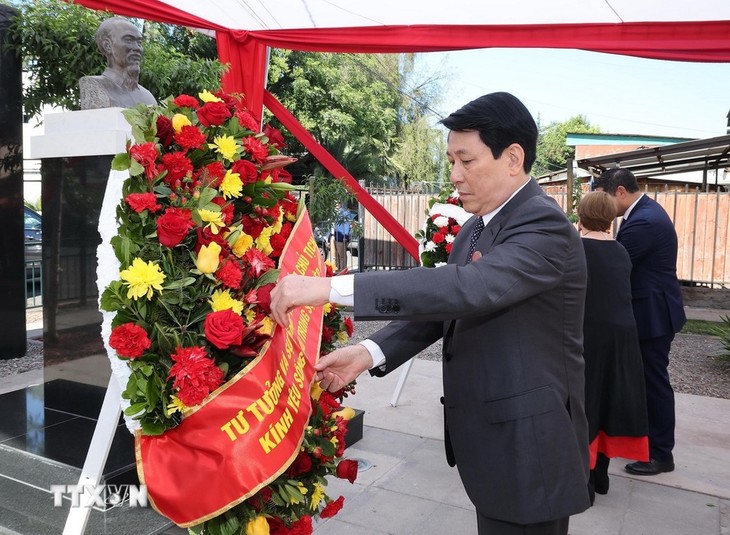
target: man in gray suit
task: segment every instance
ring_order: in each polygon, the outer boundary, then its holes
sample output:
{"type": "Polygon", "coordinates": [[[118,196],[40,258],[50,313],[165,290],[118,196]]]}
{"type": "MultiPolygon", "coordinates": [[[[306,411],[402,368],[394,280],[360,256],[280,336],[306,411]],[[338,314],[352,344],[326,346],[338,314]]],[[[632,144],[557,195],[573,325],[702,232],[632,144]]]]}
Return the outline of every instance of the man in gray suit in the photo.
{"type": "Polygon", "coordinates": [[[537,128],[527,108],[515,97],[506,93],[492,93],[476,99],[442,121],[449,130],[447,155],[452,165],[451,178],[467,211],[474,214],[457,236],[447,266],[399,271],[361,273],[330,278],[285,277],[272,292],[272,313],[278,324],[287,325],[287,311],[298,305],[320,305],[329,301],[353,305],[356,320],[396,319],[364,343],[341,348],[322,358],[315,367],[322,387],[337,390],[368,369],[375,375],[387,374],[442,337],[446,457],[450,465],[456,464],[467,493],[477,510],[479,534],[566,535],[570,516],[590,507],[588,488],[588,432],[584,409],[584,363],[582,357],[582,329],[586,279],[585,262],[579,235],[562,210],[528,175],[536,156],[537,128]]]}

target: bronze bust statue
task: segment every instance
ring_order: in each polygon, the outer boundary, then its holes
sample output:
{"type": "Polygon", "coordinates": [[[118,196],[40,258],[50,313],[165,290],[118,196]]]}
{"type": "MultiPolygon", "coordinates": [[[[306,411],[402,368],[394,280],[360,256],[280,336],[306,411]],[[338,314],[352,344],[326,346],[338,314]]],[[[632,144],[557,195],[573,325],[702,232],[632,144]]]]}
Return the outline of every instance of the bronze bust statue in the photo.
{"type": "Polygon", "coordinates": [[[96,33],[96,40],[99,50],[107,57],[107,67],[100,76],[83,76],[79,81],[81,109],[92,109],[112,107],[129,108],[141,103],[152,105],[157,103],[153,95],[138,83],[142,53],[142,36],[140,31],[129,21],[121,17],[113,17],[102,22],[96,33]]]}

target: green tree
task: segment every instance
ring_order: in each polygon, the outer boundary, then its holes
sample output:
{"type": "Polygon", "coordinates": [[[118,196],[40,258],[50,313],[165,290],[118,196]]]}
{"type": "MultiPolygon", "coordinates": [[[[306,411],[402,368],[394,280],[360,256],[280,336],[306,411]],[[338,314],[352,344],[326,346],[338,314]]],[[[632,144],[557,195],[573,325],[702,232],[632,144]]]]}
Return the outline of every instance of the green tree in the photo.
{"type": "Polygon", "coordinates": [[[566,145],[567,133],[601,133],[600,127],[591,125],[587,118],[581,114],[562,122],[552,122],[544,128],[540,127],[540,135],[538,141],[536,162],[533,167],[532,174],[538,176],[565,168],[569,158],[574,157],[574,148],[566,145]]]}
{"type": "MultiPolygon", "coordinates": [[[[38,115],[44,105],[57,106],[72,110],[79,109],[78,79],[83,76],[100,74],[106,66],[106,59],[99,51],[95,42],[95,33],[100,23],[112,13],[91,10],[78,5],[60,0],[30,0],[16,5],[21,14],[9,25],[12,38],[9,49],[22,57],[29,81],[24,88],[24,106],[26,115],[38,115]]],[[[185,92],[194,94],[203,89],[218,89],[224,68],[211,52],[216,46],[203,43],[213,40],[203,35],[189,35],[189,30],[169,25],[138,21],[144,36],[144,52],[140,83],[151,91],[159,101],[170,95],[185,92]]]]}

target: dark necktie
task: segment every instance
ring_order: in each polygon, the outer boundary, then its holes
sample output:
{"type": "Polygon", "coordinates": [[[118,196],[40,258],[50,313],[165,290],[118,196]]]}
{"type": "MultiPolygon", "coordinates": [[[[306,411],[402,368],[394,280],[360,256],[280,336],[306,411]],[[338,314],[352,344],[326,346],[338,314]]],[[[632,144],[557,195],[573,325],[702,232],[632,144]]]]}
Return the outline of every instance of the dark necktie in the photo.
{"type": "Polygon", "coordinates": [[[470,238],[469,246],[469,250],[467,258],[467,263],[470,262],[476,246],[478,240],[484,228],[484,222],[482,217],[478,216],[470,238]]]}

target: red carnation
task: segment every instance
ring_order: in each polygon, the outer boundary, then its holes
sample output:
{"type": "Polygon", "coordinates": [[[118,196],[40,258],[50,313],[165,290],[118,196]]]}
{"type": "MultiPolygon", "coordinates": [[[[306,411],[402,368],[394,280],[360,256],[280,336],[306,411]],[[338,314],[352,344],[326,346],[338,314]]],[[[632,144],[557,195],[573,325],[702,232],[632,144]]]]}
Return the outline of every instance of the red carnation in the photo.
{"type": "Polygon", "coordinates": [[[275,286],[274,282],[260,287],[255,290],[256,294],[256,304],[267,314],[271,314],[270,304],[271,306],[271,292],[275,286]]]}
{"type": "Polygon", "coordinates": [[[187,107],[191,108],[196,109],[198,108],[199,104],[198,100],[194,97],[186,94],[182,94],[173,99],[173,104],[178,107],[187,107]]]}
{"type": "Polygon", "coordinates": [[[269,144],[276,148],[280,150],[284,147],[285,143],[284,137],[280,130],[273,127],[269,124],[266,124],[263,130],[264,135],[268,138],[269,144]]]}
{"type": "Polygon", "coordinates": [[[248,272],[249,276],[256,278],[260,277],[261,274],[275,267],[273,260],[257,249],[251,246],[246,252],[243,257],[243,259],[249,267],[248,272]]]}
{"type": "Polygon", "coordinates": [[[227,106],[222,102],[207,102],[196,111],[200,123],[206,127],[222,125],[227,119],[231,117],[231,114],[227,106]]]}
{"type": "Polygon", "coordinates": [[[211,202],[221,207],[221,212],[225,225],[229,226],[233,220],[234,214],[234,208],[233,204],[227,201],[222,197],[214,197],[211,202]]]}
{"type": "Polygon", "coordinates": [[[142,356],[147,349],[152,345],[146,331],[142,327],[130,322],[115,327],[112,331],[109,340],[109,344],[116,352],[120,357],[124,357],[132,359],[142,356]]]}
{"type": "Polygon", "coordinates": [[[235,113],[235,117],[238,118],[240,124],[245,128],[253,132],[259,132],[259,123],[251,113],[249,110],[245,109],[244,110],[240,110],[235,113]]]}
{"type": "Polygon", "coordinates": [[[217,189],[225,175],[226,169],[222,162],[218,161],[214,161],[202,168],[198,174],[198,175],[205,184],[217,189]]]}
{"type": "Polygon", "coordinates": [[[354,327],[352,319],[350,316],[344,318],[343,322],[345,326],[348,337],[352,337],[354,331],[354,327]]]}
{"type": "Polygon", "coordinates": [[[333,329],[327,325],[323,325],[322,328],[322,342],[326,344],[328,344],[332,342],[332,340],[334,333],[333,329]]]}
{"type": "Polygon", "coordinates": [[[338,400],[329,392],[325,391],[320,394],[319,403],[322,410],[324,418],[327,419],[333,411],[338,410],[342,407],[338,400]]]}
{"type": "Polygon", "coordinates": [[[166,170],[167,172],[163,180],[173,189],[177,187],[177,182],[192,174],[193,168],[192,162],[187,158],[183,152],[171,152],[163,155],[161,164],[159,167],[161,171],[166,170]]]}
{"type": "Polygon", "coordinates": [[[254,240],[258,238],[262,231],[264,227],[264,223],[257,219],[247,214],[242,217],[242,221],[244,232],[252,237],[254,240]]]}
{"type": "Polygon", "coordinates": [[[131,209],[138,213],[148,210],[153,213],[161,209],[162,207],[157,201],[156,196],[152,193],[131,193],[125,198],[125,202],[129,205],[131,209]]]}
{"type": "Polygon", "coordinates": [[[277,257],[281,256],[284,247],[291,233],[293,226],[289,223],[284,223],[280,232],[271,236],[270,241],[273,250],[271,256],[277,257]]]}
{"type": "Polygon", "coordinates": [[[167,247],[174,247],[183,241],[188,233],[195,225],[190,210],[180,208],[170,207],[157,219],[157,230],[158,238],[161,244],[167,247]]]}
{"type": "Polygon", "coordinates": [[[246,153],[250,154],[253,160],[259,163],[263,162],[269,154],[268,147],[257,138],[253,136],[248,136],[242,140],[243,147],[246,153]]]}
{"type": "Polygon", "coordinates": [[[232,346],[238,346],[242,344],[244,327],[242,318],[230,309],[213,312],[207,315],[204,324],[204,330],[206,338],[219,349],[226,349],[232,346]]]}
{"type": "Polygon", "coordinates": [[[171,120],[163,115],[159,115],[156,121],[157,136],[163,146],[167,147],[171,145],[174,140],[174,131],[171,120]]]}
{"type": "Polygon", "coordinates": [[[450,232],[454,235],[459,234],[457,233],[461,230],[461,226],[457,224],[450,226],[450,232]]]}
{"type": "Polygon", "coordinates": [[[202,402],[208,394],[223,383],[224,373],[217,367],[212,359],[208,357],[206,350],[202,347],[178,348],[176,352],[170,356],[174,363],[169,372],[168,379],[174,379],[173,388],[178,389],[177,396],[186,406],[195,406],[202,402]]]}
{"type": "Polygon", "coordinates": [[[448,254],[450,254],[453,246],[453,243],[447,243],[444,247],[445,252],[448,254]]]}
{"type": "Polygon", "coordinates": [[[354,483],[357,477],[358,469],[358,463],[354,460],[346,459],[341,461],[337,466],[336,473],[337,477],[341,479],[347,479],[350,483],[354,483]]]}
{"type": "Polygon", "coordinates": [[[146,143],[132,145],[129,150],[131,157],[143,166],[147,179],[151,180],[156,176],[157,172],[155,161],[159,155],[155,144],[151,142],[144,142],[146,143]]]}
{"type": "Polygon", "coordinates": [[[242,271],[235,261],[226,261],[215,273],[216,278],[222,282],[226,286],[233,289],[237,289],[240,287],[242,279],[242,271]]]}
{"type": "Polygon", "coordinates": [[[174,136],[176,143],[187,150],[192,149],[196,149],[202,146],[206,140],[206,136],[202,133],[198,127],[191,125],[186,125],[181,128],[181,131],[174,136]]]}
{"type": "Polygon", "coordinates": [[[439,244],[444,242],[445,240],[445,236],[442,232],[438,231],[440,232],[435,232],[432,237],[432,241],[436,244],[439,244]]]}
{"type": "Polygon", "coordinates": [[[320,513],[320,518],[330,518],[334,516],[342,509],[344,502],[344,496],[340,496],[335,500],[329,502],[320,513]]]}
{"type": "Polygon", "coordinates": [[[241,159],[232,164],[232,171],[239,174],[243,185],[255,183],[258,179],[259,174],[258,169],[254,163],[248,160],[241,159]]]}
{"type": "Polygon", "coordinates": [[[289,526],[288,535],[311,535],[313,532],[312,520],[310,516],[306,515],[295,522],[289,526]]]}

